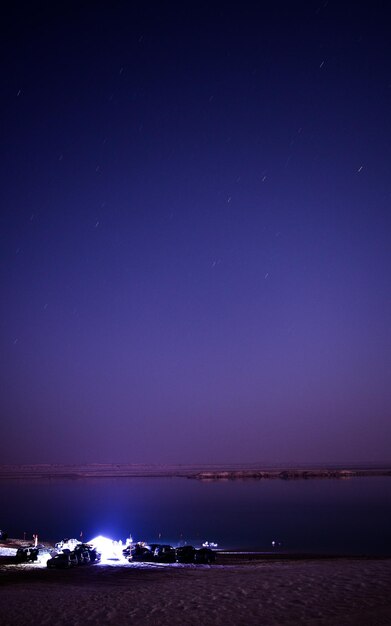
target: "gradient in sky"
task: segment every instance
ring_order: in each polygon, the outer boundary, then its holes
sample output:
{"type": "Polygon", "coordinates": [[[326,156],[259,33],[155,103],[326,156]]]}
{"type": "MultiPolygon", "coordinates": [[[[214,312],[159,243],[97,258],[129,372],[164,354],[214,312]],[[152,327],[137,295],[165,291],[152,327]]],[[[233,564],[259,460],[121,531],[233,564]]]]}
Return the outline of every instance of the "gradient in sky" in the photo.
{"type": "Polygon", "coordinates": [[[311,2],[176,3],[148,2],[11,3],[1,20],[2,95],[1,100],[1,215],[0,458],[3,463],[103,462],[168,463],[195,462],[374,462],[388,459],[391,441],[390,248],[391,166],[391,58],[388,5],[384,2],[311,2]]]}

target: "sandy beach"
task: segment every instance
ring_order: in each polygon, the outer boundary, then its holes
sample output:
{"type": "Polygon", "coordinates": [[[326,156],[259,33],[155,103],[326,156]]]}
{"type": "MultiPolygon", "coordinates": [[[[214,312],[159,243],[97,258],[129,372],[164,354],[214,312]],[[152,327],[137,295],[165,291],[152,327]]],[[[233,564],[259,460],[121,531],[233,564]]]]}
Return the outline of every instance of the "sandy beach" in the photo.
{"type": "Polygon", "coordinates": [[[347,625],[378,626],[391,624],[391,559],[299,559],[267,560],[225,555],[217,558],[216,564],[210,566],[188,565],[129,564],[125,566],[98,565],[74,568],[65,571],[14,564],[9,557],[2,557],[0,563],[0,606],[2,626],[17,626],[43,624],[65,626],[87,624],[98,626],[130,624],[135,625],[244,625],[261,624],[268,625],[290,624],[349,626],[347,625]]]}

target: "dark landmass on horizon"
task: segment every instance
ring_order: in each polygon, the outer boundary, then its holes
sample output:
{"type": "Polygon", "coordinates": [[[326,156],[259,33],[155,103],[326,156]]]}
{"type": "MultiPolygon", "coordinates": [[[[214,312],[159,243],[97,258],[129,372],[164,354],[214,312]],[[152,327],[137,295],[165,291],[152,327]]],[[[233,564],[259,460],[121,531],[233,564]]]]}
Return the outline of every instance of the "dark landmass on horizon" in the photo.
{"type": "Polygon", "coordinates": [[[275,479],[314,479],[327,478],[344,479],[358,477],[391,476],[391,464],[375,465],[323,465],[271,466],[252,464],[212,465],[124,464],[20,464],[16,465],[0,465],[0,479],[38,479],[65,478],[69,479],[102,478],[188,478],[206,481],[216,480],[275,479]]]}

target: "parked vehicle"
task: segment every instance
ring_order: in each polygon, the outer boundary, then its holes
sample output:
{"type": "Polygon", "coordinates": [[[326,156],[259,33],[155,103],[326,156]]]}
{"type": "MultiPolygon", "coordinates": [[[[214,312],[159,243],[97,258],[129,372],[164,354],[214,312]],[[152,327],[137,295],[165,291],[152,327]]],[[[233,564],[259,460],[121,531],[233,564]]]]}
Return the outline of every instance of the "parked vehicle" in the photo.
{"type": "Polygon", "coordinates": [[[16,556],[16,560],[19,562],[34,562],[38,560],[38,548],[37,548],[33,546],[29,546],[27,547],[21,547],[17,549],[16,556]]]}
{"type": "Polygon", "coordinates": [[[67,569],[78,564],[78,561],[75,553],[65,549],[62,553],[58,554],[51,558],[47,562],[47,568],[54,568],[67,569]]]}
{"type": "Polygon", "coordinates": [[[0,540],[2,541],[6,541],[8,538],[8,533],[6,531],[0,530],[0,540]]]}
{"type": "Polygon", "coordinates": [[[137,544],[131,549],[129,557],[129,561],[145,562],[145,561],[149,562],[154,560],[154,555],[152,551],[148,547],[143,544],[137,544]]]}
{"type": "Polygon", "coordinates": [[[77,566],[78,564],[78,560],[75,551],[73,551],[69,549],[63,549],[63,553],[69,556],[69,559],[72,566],[77,566]]]}
{"type": "Polygon", "coordinates": [[[214,562],[215,560],[215,553],[209,548],[202,548],[195,551],[195,553],[194,562],[200,564],[209,564],[214,562]]]}
{"type": "Polygon", "coordinates": [[[15,557],[18,562],[35,562],[39,560],[43,557],[50,555],[51,550],[42,545],[32,546],[22,547],[18,548],[16,553],[16,557],[15,557]]]}
{"type": "Polygon", "coordinates": [[[101,554],[97,551],[97,549],[90,546],[88,546],[88,550],[91,564],[92,563],[96,563],[100,562],[101,558],[101,554]]]}
{"type": "Polygon", "coordinates": [[[176,562],[181,563],[194,563],[196,551],[194,547],[189,545],[190,546],[186,546],[180,547],[175,550],[176,562]]]}
{"type": "Polygon", "coordinates": [[[68,548],[64,548],[60,553],[55,555],[50,559],[48,560],[47,565],[50,568],[66,568],[78,565],[87,565],[99,562],[101,558],[101,554],[89,544],[83,544],[79,543],[75,548],[75,550],[71,550],[68,548]]]}
{"type": "Polygon", "coordinates": [[[155,548],[153,555],[153,560],[160,563],[173,563],[176,561],[176,557],[175,550],[172,546],[168,545],[160,545],[155,548]]]}
{"type": "Polygon", "coordinates": [[[79,565],[86,565],[91,563],[90,553],[88,548],[85,544],[81,544],[77,546],[76,547],[74,551],[79,565]]]}

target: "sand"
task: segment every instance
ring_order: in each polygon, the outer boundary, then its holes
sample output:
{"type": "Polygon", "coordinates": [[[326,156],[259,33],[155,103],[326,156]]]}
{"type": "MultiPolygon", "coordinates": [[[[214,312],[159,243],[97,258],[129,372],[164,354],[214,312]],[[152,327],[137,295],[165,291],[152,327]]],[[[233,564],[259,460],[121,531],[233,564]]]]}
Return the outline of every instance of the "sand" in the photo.
{"type": "Polygon", "coordinates": [[[69,626],[78,625],[180,625],[294,625],[298,624],[343,626],[353,625],[374,626],[391,625],[391,559],[276,560],[272,561],[221,558],[212,566],[129,564],[124,567],[101,565],[74,568],[64,571],[11,564],[11,558],[1,557],[0,562],[0,622],[2,626],[43,625],[69,626]]]}

